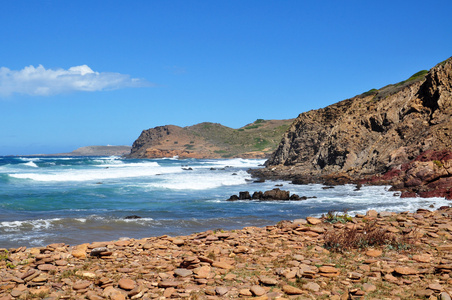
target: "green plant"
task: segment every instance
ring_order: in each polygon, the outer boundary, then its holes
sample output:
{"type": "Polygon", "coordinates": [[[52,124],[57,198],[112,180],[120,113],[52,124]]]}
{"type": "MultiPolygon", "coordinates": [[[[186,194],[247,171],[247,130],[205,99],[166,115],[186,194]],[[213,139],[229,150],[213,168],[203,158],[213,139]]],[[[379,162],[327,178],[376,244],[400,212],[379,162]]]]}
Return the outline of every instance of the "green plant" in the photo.
{"type": "Polygon", "coordinates": [[[439,167],[441,167],[439,168],[443,167],[443,163],[441,161],[437,160],[433,160],[433,163],[439,167]]]}
{"type": "Polygon", "coordinates": [[[1,249],[3,250],[0,250],[0,261],[7,261],[9,258],[9,251],[5,249],[1,249]]]}
{"type": "Polygon", "coordinates": [[[362,94],[362,96],[368,96],[378,93],[378,90],[374,88],[362,94]]]}

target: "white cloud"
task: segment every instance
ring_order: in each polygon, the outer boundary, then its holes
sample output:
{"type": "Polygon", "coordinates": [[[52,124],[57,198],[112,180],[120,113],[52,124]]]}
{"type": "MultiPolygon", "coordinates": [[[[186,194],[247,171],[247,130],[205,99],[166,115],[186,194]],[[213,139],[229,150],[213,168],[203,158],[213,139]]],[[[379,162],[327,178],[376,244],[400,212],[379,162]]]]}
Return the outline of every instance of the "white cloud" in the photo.
{"type": "Polygon", "coordinates": [[[152,86],[152,84],[143,79],[131,78],[129,75],[117,73],[103,72],[95,72],[88,65],[75,66],[68,69],[45,69],[41,64],[37,67],[31,66],[26,67],[21,70],[11,70],[5,67],[0,67],[0,96],[9,96],[16,93],[36,96],[44,96],[68,93],[76,91],[85,91],[90,92],[94,91],[111,90],[132,87],[141,87],[152,86]]]}

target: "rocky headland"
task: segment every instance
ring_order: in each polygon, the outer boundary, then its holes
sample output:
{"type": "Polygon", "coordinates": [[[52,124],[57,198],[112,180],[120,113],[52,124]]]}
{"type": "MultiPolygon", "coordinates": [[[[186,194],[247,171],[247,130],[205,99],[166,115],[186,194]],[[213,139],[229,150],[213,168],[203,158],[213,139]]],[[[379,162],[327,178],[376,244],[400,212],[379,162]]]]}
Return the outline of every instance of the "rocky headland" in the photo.
{"type": "Polygon", "coordinates": [[[263,178],[291,180],[295,183],[324,182],[331,184],[357,182],[372,184],[391,184],[395,190],[402,190],[404,195],[427,197],[434,196],[451,198],[452,190],[452,138],[452,57],[428,71],[420,71],[405,81],[378,89],[373,89],[361,95],[337,103],[324,108],[303,113],[298,116],[283,137],[278,147],[266,163],[266,168],[252,171],[255,176],[263,178]]]}
{"type": "Polygon", "coordinates": [[[366,215],[352,216],[330,212],[321,218],[308,217],[291,221],[282,221],[275,225],[262,228],[252,227],[229,231],[217,230],[176,237],[164,236],[139,239],[124,239],[108,242],[98,242],[73,246],[59,243],[37,248],[0,249],[0,300],[25,299],[111,299],[115,300],[138,299],[332,299],[340,300],[351,299],[451,299],[452,291],[452,242],[452,208],[443,208],[437,211],[419,210],[415,213],[399,213],[368,211],[366,215]]]}
{"type": "Polygon", "coordinates": [[[293,120],[267,120],[259,119],[254,122],[237,129],[230,128],[217,123],[210,123],[206,122],[186,127],[181,127],[173,125],[160,126],[144,130],[138,138],[133,144],[129,158],[157,158],[172,157],[176,156],[180,158],[264,158],[269,156],[276,148],[281,139],[282,134],[287,130],[293,120]]]}
{"type": "Polygon", "coordinates": [[[76,149],[71,152],[64,153],[48,154],[41,154],[35,156],[122,156],[130,154],[131,146],[115,146],[109,145],[107,146],[89,146],[81,147],[76,149]]]}

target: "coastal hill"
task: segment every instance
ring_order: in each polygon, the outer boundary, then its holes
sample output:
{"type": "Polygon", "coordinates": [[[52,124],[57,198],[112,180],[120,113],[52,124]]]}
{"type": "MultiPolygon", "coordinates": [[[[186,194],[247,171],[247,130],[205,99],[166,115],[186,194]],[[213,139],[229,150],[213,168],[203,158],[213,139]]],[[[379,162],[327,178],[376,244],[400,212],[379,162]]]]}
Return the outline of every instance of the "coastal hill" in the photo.
{"type": "Polygon", "coordinates": [[[129,154],[131,150],[131,146],[113,146],[109,145],[107,146],[87,146],[78,148],[71,152],[66,153],[48,154],[41,154],[37,156],[121,156],[129,154]]]}
{"type": "Polygon", "coordinates": [[[299,115],[284,135],[278,147],[266,163],[266,169],[254,172],[259,177],[292,179],[298,182],[320,181],[333,178],[342,182],[348,182],[390,172],[393,175],[370,180],[373,182],[395,184],[399,190],[414,188],[415,194],[422,192],[422,188],[437,183],[441,179],[441,188],[452,197],[452,129],[452,57],[435,66],[429,71],[420,71],[404,81],[367,92],[321,109],[309,111],[299,115]]]}
{"type": "Polygon", "coordinates": [[[294,119],[284,120],[267,120],[259,119],[254,122],[238,129],[230,128],[217,123],[212,123],[206,122],[186,127],[181,127],[173,125],[160,126],[142,131],[141,135],[133,144],[129,158],[157,158],[178,156],[180,158],[232,158],[236,157],[247,158],[261,158],[268,157],[276,148],[283,134],[289,127],[294,119]]]}

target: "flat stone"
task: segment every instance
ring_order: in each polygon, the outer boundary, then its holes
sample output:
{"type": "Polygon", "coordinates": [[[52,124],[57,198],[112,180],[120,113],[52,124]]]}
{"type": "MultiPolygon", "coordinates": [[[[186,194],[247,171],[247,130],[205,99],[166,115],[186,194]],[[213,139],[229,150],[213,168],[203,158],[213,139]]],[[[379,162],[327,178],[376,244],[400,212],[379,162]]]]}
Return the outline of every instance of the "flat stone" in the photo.
{"type": "Polygon", "coordinates": [[[68,263],[68,261],[66,260],[56,260],[55,263],[57,266],[66,266],[68,263]]]}
{"type": "Polygon", "coordinates": [[[77,282],[71,287],[75,290],[80,290],[88,288],[90,286],[91,282],[87,281],[80,281],[78,282],[77,282]]]}
{"type": "Polygon", "coordinates": [[[441,294],[440,294],[438,299],[443,300],[451,300],[451,299],[450,295],[446,292],[441,292],[441,294]]]}
{"type": "Polygon", "coordinates": [[[294,221],[293,219],[293,224],[296,225],[303,225],[307,224],[307,220],[305,219],[295,219],[294,221]]]}
{"type": "Polygon", "coordinates": [[[260,282],[265,285],[277,285],[278,283],[277,279],[266,276],[260,276],[259,279],[260,282]]]}
{"type": "Polygon", "coordinates": [[[251,289],[240,289],[239,292],[240,295],[245,296],[251,296],[253,295],[251,291],[249,290],[251,289]]]}
{"type": "Polygon", "coordinates": [[[40,274],[31,281],[33,282],[46,282],[50,276],[45,273],[42,273],[40,274]]]}
{"type": "Polygon", "coordinates": [[[372,284],[368,283],[364,283],[363,286],[363,290],[366,292],[371,292],[376,290],[376,286],[372,284]]]}
{"type": "Polygon", "coordinates": [[[224,280],[235,280],[237,276],[237,275],[230,273],[228,273],[228,274],[224,276],[224,280]]]}
{"type": "Polygon", "coordinates": [[[301,289],[288,285],[284,285],[282,288],[282,289],[286,294],[291,295],[296,295],[303,294],[303,291],[301,289]]]}
{"type": "Polygon", "coordinates": [[[366,216],[371,217],[378,217],[378,212],[375,210],[370,210],[366,212],[366,216]]]}
{"type": "Polygon", "coordinates": [[[441,245],[437,247],[437,250],[440,251],[452,251],[452,244],[447,244],[445,245],[441,245]]]}
{"type": "Polygon", "coordinates": [[[159,281],[158,286],[163,288],[176,287],[180,284],[182,283],[178,281],[166,280],[165,280],[160,282],[159,281]]]}
{"type": "Polygon", "coordinates": [[[195,270],[196,277],[195,275],[195,277],[199,279],[204,279],[209,277],[211,271],[211,267],[209,266],[203,266],[195,270]]]}
{"type": "Polygon", "coordinates": [[[176,238],[172,240],[173,244],[178,245],[176,246],[181,246],[185,244],[185,241],[183,239],[179,238],[176,238]]]}
{"type": "Polygon", "coordinates": [[[11,296],[15,298],[20,297],[23,293],[24,295],[24,290],[15,288],[15,289],[12,290],[10,294],[11,296]]]}
{"type": "Polygon", "coordinates": [[[118,285],[121,288],[125,290],[133,290],[136,286],[136,282],[131,279],[127,278],[123,278],[119,280],[118,285]]]}
{"type": "Polygon", "coordinates": [[[314,292],[318,292],[320,289],[320,285],[316,284],[318,283],[312,282],[308,282],[308,283],[303,285],[303,289],[304,289],[314,292]]]}
{"type": "Polygon", "coordinates": [[[394,270],[397,273],[403,275],[415,275],[419,273],[418,270],[408,267],[400,266],[399,267],[395,267],[394,270]]]}
{"type": "Polygon", "coordinates": [[[109,249],[106,247],[98,247],[93,249],[92,249],[90,253],[91,256],[100,256],[102,252],[109,252],[109,249]]]}
{"type": "Polygon", "coordinates": [[[390,217],[392,216],[392,212],[384,211],[383,211],[379,213],[379,217],[390,217]]]}
{"type": "Polygon", "coordinates": [[[166,288],[163,294],[164,297],[167,298],[171,298],[171,297],[174,293],[176,290],[175,288],[171,287],[170,288],[166,288]]]}
{"type": "Polygon", "coordinates": [[[216,261],[212,263],[212,266],[215,267],[228,270],[235,268],[233,266],[227,263],[223,262],[216,261]]]}
{"type": "Polygon", "coordinates": [[[435,283],[431,283],[433,284],[429,284],[428,288],[434,291],[438,292],[444,290],[443,286],[439,284],[435,283]]]}
{"type": "Polygon", "coordinates": [[[86,251],[81,249],[75,249],[77,250],[73,250],[71,253],[73,257],[81,259],[86,258],[86,251]]]}
{"type": "Polygon", "coordinates": [[[382,251],[380,250],[375,249],[371,249],[367,251],[366,250],[366,255],[372,257],[378,257],[382,255],[382,251]]]}
{"type": "Polygon", "coordinates": [[[350,272],[348,275],[349,278],[353,280],[358,280],[362,278],[363,276],[363,274],[358,272],[350,272]]]}
{"type": "Polygon", "coordinates": [[[251,291],[253,295],[257,296],[261,296],[265,294],[266,294],[266,290],[262,287],[258,285],[255,285],[251,287],[250,290],[251,291]]]}
{"type": "Polygon", "coordinates": [[[109,286],[104,289],[103,296],[108,299],[123,300],[125,299],[125,295],[119,290],[113,287],[114,286],[109,286]]]}
{"type": "Polygon", "coordinates": [[[42,271],[51,271],[56,270],[57,267],[53,265],[49,264],[41,264],[43,265],[38,265],[38,267],[37,268],[42,271]]]}
{"type": "Polygon", "coordinates": [[[180,277],[185,277],[189,276],[193,274],[193,271],[187,269],[179,268],[181,269],[176,269],[174,270],[174,274],[180,277]]]}
{"type": "Polygon", "coordinates": [[[222,286],[218,286],[220,287],[216,287],[215,290],[216,294],[219,294],[217,295],[222,296],[226,294],[229,290],[229,288],[222,286]]]}
{"type": "Polygon", "coordinates": [[[432,257],[430,255],[426,254],[422,254],[420,255],[413,255],[413,260],[420,262],[427,263],[431,262],[432,257]]]}
{"type": "Polygon", "coordinates": [[[336,268],[331,266],[323,266],[319,267],[319,272],[322,273],[337,273],[341,272],[336,268]]]}
{"type": "Polygon", "coordinates": [[[307,217],[306,219],[309,224],[313,225],[317,225],[323,222],[321,221],[323,220],[313,217],[307,217]]]}

